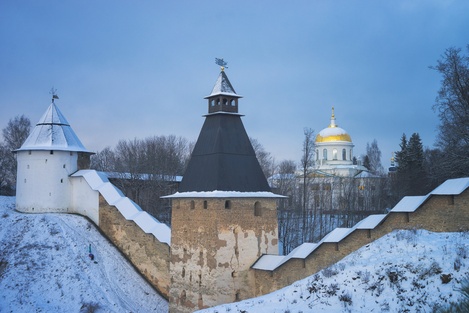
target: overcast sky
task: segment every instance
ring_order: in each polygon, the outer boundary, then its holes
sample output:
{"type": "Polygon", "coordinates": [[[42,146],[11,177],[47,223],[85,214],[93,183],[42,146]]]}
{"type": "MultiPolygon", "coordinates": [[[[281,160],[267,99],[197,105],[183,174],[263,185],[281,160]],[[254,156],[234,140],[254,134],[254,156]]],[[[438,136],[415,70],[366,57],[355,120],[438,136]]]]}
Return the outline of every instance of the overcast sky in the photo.
{"type": "Polygon", "coordinates": [[[220,70],[214,62],[215,57],[228,61],[227,74],[237,93],[243,96],[238,106],[249,136],[255,138],[279,161],[286,159],[300,161],[304,127],[310,127],[317,133],[329,125],[332,105],[335,109],[336,123],[350,134],[355,145],[354,154],[358,156],[365,153],[367,144],[376,139],[381,150],[383,166],[388,167],[392,151],[398,150],[402,134],[420,133],[424,146],[433,147],[439,120],[432,108],[441,82],[440,73],[430,69],[450,46],[464,48],[469,42],[469,0],[319,1],[78,1],[31,1],[1,0],[0,5],[0,128],[4,128],[10,118],[24,113],[35,125],[50,103],[50,88],[55,87],[60,98],[56,103],[86,148],[96,152],[108,146],[114,147],[118,140],[172,134],[196,141],[207,111],[207,100],[203,99],[211,92],[220,70]]]}

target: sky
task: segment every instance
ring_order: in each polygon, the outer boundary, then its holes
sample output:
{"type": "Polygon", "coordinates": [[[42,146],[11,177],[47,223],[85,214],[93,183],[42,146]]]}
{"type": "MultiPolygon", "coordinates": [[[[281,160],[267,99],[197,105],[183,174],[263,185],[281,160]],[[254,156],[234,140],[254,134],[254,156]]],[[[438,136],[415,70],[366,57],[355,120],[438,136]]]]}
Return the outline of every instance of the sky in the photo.
{"type": "Polygon", "coordinates": [[[428,67],[436,64],[448,47],[464,48],[469,42],[469,0],[326,1],[113,1],[109,0],[93,1],[32,1],[1,0],[0,5],[0,128],[4,128],[10,119],[23,114],[35,125],[51,102],[50,89],[55,88],[60,99],[56,103],[86,148],[96,153],[108,146],[114,147],[119,140],[165,135],[181,136],[191,141],[196,141],[207,112],[207,100],[203,98],[210,94],[220,70],[214,58],[223,58],[228,64],[226,72],[236,92],[243,97],[238,104],[248,136],[258,140],[277,162],[288,159],[300,162],[305,128],[312,128],[317,133],[330,124],[331,108],[335,108],[336,123],[350,134],[354,144],[354,155],[358,157],[366,152],[366,145],[376,139],[382,154],[382,163],[387,168],[393,151],[398,151],[401,135],[418,132],[425,147],[434,147],[439,119],[432,107],[441,84],[441,75],[428,67]]]}

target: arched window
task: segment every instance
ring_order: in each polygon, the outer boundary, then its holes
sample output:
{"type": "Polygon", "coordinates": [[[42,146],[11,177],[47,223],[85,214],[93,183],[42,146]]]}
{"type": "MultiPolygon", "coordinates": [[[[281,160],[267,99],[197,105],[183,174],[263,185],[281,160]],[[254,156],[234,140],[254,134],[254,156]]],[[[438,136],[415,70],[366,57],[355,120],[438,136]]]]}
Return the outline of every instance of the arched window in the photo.
{"type": "Polygon", "coordinates": [[[337,149],[333,149],[333,160],[337,160],[337,149]]]}
{"type": "Polygon", "coordinates": [[[349,157],[351,161],[352,159],[352,149],[350,149],[350,152],[349,157]]]}
{"type": "Polygon", "coordinates": [[[346,149],[342,149],[342,160],[346,160],[346,149]]]}
{"type": "Polygon", "coordinates": [[[327,160],[327,149],[323,149],[323,160],[327,160]]]}
{"type": "Polygon", "coordinates": [[[262,208],[260,202],[256,201],[254,205],[254,216],[262,216],[262,208]]]}

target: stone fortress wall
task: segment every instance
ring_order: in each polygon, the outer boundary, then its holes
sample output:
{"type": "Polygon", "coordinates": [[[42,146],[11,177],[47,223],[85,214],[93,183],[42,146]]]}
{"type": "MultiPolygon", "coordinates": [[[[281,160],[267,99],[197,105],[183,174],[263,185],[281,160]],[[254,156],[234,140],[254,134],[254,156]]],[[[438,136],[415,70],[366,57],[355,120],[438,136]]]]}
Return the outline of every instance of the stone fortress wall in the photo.
{"type": "MultiPolygon", "coordinates": [[[[424,229],[437,232],[456,232],[469,230],[469,177],[447,181],[426,196],[404,197],[388,214],[372,215],[350,228],[336,228],[318,243],[304,243],[285,256],[267,254],[260,257],[251,267],[254,284],[253,290],[245,290],[239,300],[262,295],[282,288],[332,265],[363,246],[397,229],[424,229]]],[[[171,230],[158,222],[130,200],[122,195],[119,190],[100,178],[96,171],[78,171],[73,177],[84,177],[92,189],[99,191],[99,218],[98,227],[118,248],[162,295],[168,298],[171,283],[170,270],[170,240],[171,230]]]]}
{"type": "Polygon", "coordinates": [[[289,285],[296,281],[307,277],[338,262],[346,256],[367,244],[397,229],[423,229],[435,232],[452,232],[469,231],[469,178],[462,178],[447,181],[426,196],[404,197],[388,214],[374,215],[370,216],[351,228],[338,228],[334,230],[317,244],[306,243],[301,245],[286,256],[263,255],[252,267],[255,272],[256,288],[253,296],[259,296],[279,289],[289,285]]]}

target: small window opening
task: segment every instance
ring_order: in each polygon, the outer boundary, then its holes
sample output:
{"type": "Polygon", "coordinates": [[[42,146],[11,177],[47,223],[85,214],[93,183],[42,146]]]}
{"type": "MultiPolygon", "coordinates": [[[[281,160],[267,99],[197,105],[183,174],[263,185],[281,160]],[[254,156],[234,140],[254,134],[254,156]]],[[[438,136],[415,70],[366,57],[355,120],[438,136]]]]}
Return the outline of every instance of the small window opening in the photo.
{"type": "Polygon", "coordinates": [[[29,149],[28,154],[31,155],[32,153],[31,149],[30,151],[29,149]]]}
{"type": "Polygon", "coordinates": [[[225,203],[225,209],[231,209],[231,201],[230,200],[226,200],[225,203]]]}
{"type": "Polygon", "coordinates": [[[50,152],[51,155],[55,153],[54,152],[52,149],[50,152]]]}
{"type": "Polygon", "coordinates": [[[235,301],[240,301],[240,294],[239,290],[238,290],[235,295],[235,301]]]}
{"type": "Polygon", "coordinates": [[[228,101],[226,98],[222,98],[224,99],[221,101],[223,101],[223,105],[227,105],[228,101]]]}
{"type": "Polygon", "coordinates": [[[61,179],[60,182],[63,183],[63,179],[61,179]]]}
{"type": "Polygon", "coordinates": [[[346,160],[346,149],[343,149],[342,152],[342,160],[346,160]]]}
{"type": "Polygon", "coordinates": [[[190,207],[191,210],[194,210],[195,208],[195,201],[193,200],[191,200],[190,207]]]}
{"type": "Polygon", "coordinates": [[[63,164],[63,168],[66,168],[66,164],[63,164]]]}
{"type": "Polygon", "coordinates": [[[208,205],[207,200],[204,200],[203,205],[204,209],[207,209],[208,207],[208,205]]]}
{"type": "Polygon", "coordinates": [[[254,216],[262,216],[262,208],[260,202],[256,201],[254,205],[254,216]]]}

